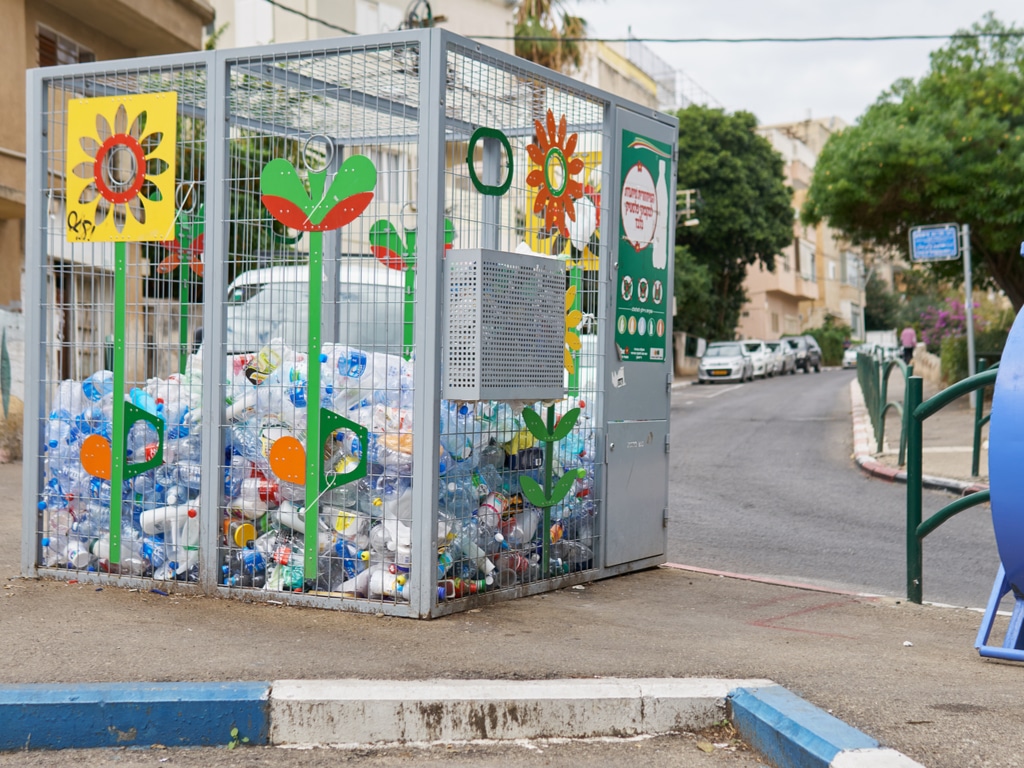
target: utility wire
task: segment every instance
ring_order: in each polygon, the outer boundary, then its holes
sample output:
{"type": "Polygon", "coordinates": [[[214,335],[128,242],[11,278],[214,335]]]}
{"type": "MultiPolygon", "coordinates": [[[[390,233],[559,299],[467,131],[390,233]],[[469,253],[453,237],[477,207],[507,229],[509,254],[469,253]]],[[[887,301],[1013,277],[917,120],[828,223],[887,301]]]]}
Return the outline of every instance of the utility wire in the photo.
{"type": "Polygon", "coordinates": [[[684,38],[629,37],[620,38],[520,36],[469,35],[472,39],[532,42],[563,42],[567,43],[590,42],[620,43],[631,42],[688,44],[693,43],[807,43],[830,42],[870,42],[991,38],[998,39],[1015,39],[1024,38],[1024,30],[1013,32],[991,33],[956,33],[947,35],[935,34],[866,36],[781,37],[721,38],[704,37],[684,38]]]}
{"type": "Polygon", "coordinates": [[[299,16],[307,20],[323,26],[332,29],[351,35],[357,34],[350,30],[313,16],[307,14],[302,11],[292,8],[277,0],[264,0],[269,4],[280,9],[299,16]]]}

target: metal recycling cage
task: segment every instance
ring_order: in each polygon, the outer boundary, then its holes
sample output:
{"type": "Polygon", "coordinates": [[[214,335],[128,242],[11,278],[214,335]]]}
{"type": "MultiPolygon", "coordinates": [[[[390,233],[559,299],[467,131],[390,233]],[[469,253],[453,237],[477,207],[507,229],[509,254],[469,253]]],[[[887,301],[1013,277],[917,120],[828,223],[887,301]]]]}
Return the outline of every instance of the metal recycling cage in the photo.
{"type": "Polygon", "coordinates": [[[28,72],[26,278],[27,382],[25,442],[22,570],[23,574],[427,618],[656,565],[665,560],[671,336],[676,120],[469,40],[435,29],[283,45],[48,68],[28,72]],[[481,292],[499,293],[517,328],[495,353],[487,333],[473,342],[481,358],[479,398],[501,394],[502,400],[442,400],[453,323],[446,312],[445,253],[455,247],[522,264],[539,254],[558,261],[561,289],[530,293],[481,275],[481,292]],[[562,384],[552,377],[552,351],[561,348],[562,384]]]}

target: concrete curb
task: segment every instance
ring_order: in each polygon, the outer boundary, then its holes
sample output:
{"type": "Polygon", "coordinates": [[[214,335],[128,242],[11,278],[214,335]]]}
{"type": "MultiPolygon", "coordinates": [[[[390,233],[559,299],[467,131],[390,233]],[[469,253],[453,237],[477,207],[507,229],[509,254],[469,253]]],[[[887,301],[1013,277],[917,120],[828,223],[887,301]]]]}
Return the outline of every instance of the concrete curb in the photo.
{"type": "Polygon", "coordinates": [[[227,745],[232,739],[232,729],[256,744],[266,744],[269,734],[268,705],[271,685],[266,682],[235,682],[229,683],[44,684],[0,686],[0,750],[87,748],[162,745],[170,747],[227,745]]]}
{"type": "MultiPolygon", "coordinates": [[[[906,483],[907,478],[906,472],[889,466],[874,459],[872,448],[873,434],[867,410],[858,381],[853,379],[850,386],[852,410],[854,453],[853,458],[862,471],[872,476],[894,482],[906,483]]],[[[988,489],[987,485],[928,475],[922,475],[922,483],[925,488],[947,491],[961,496],[988,489]]]]}
{"type": "Polygon", "coordinates": [[[873,739],[777,685],[754,689],[742,688],[730,693],[731,721],[741,737],[773,765],[804,768],[857,768],[869,766],[873,768],[920,768],[920,764],[894,750],[883,748],[873,739]]]}
{"type": "Polygon", "coordinates": [[[730,717],[741,736],[778,768],[885,766],[911,768],[919,765],[831,716],[769,680],[737,680],[702,678],[600,678],[526,681],[494,680],[286,680],[273,682],[29,685],[0,687],[0,750],[165,746],[226,746],[232,742],[259,745],[325,745],[415,744],[556,738],[623,737],[700,730],[730,717]]]}

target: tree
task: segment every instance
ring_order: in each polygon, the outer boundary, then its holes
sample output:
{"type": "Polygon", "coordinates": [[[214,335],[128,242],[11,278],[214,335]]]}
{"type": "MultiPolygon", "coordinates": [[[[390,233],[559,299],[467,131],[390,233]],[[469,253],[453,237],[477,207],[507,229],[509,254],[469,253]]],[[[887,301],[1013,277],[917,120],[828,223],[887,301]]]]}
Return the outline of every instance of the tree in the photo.
{"type": "Polygon", "coordinates": [[[522,0],[516,12],[514,33],[516,38],[514,48],[516,55],[555,70],[564,72],[571,68],[580,66],[582,57],[582,47],[578,40],[586,36],[587,24],[582,17],[572,15],[565,10],[560,0],[522,0]]]}
{"type": "Polygon", "coordinates": [[[691,227],[677,226],[676,241],[686,258],[676,259],[677,315],[674,329],[713,339],[733,338],[745,296],[743,284],[748,266],[761,262],[770,270],[774,270],[775,255],[793,241],[791,191],[784,183],[783,160],[766,139],[756,134],[757,119],[750,112],[727,113],[723,110],[693,105],[677,113],[679,120],[678,184],[680,189],[693,188],[700,190],[699,225],[691,227]]]}
{"type": "Polygon", "coordinates": [[[869,331],[895,329],[899,322],[900,307],[899,298],[879,276],[872,271],[865,286],[864,327],[869,331]]]}
{"type": "MultiPolygon", "coordinates": [[[[855,243],[887,246],[907,255],[909,250],[908,228],[917,225],[948,222],[970,223],[975,285],[1002,288],[1017,310],[1024,304],[1024,265],[1019,256],[1019,245],[1024,235],[1024,46],[1020,28],[1004,26],[989,13],[970,30],[974,36],[954,38],[947,47],[932,53],[930,71],[917,82],[900,79],[864,113],[857,125],[831,137],[818,160],[802,219],[810,225],[824,219],[855,243]]],[[[931,265],[940,276],[956,281],[963,278],[960,262],[931,265]]]]}

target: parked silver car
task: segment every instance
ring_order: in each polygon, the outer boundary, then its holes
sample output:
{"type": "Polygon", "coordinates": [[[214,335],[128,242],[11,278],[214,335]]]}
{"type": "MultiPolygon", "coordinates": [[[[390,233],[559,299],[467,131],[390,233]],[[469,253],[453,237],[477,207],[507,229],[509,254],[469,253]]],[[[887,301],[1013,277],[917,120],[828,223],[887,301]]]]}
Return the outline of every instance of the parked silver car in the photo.
{"type": "Polygon", "coordinates": [[[703,384],[712,381],[752,381],[754,377],[754,369],[750,356],[746,352],[741,342],[715,342],[708,345],[698,367],[698,383],[703,384]]]}
{"type": "Polygon", "coordinates": [[[795,374],[796,371],[795,352],[789,344],[785,343],[781,340],[776,340],[764,342],[773,356],[775,361],[775,370],[778,375],[795,374]]]}

